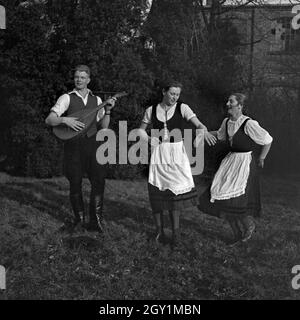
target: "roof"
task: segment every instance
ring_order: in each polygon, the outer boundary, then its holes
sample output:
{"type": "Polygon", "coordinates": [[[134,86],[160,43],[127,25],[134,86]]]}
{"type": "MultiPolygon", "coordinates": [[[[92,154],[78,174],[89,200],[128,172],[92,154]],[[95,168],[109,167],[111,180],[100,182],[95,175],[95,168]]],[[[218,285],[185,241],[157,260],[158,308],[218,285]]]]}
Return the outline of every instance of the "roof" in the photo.
{"type": "MultiPolygon", "coordinates": [[[[249,0],[226,0],[226,2],[221,6],[229,8],[230,7],[235,8],[239,7],[244,8],[251,8],[255,7],[264,8],[291,8],[296,5],[300,5],[300,0],[254,0],[249,2],[249,0]]],[[[213,0],[204,0],[204,3],[206,7],[210,7],[213,0]]]]}

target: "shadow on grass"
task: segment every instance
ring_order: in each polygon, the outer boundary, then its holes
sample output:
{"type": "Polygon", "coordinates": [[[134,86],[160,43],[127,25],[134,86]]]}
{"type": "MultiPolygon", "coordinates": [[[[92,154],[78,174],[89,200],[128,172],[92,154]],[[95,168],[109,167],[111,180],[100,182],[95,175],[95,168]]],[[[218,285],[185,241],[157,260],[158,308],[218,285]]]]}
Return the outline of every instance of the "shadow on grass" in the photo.
{"type": "Polygon", "coordinates": [[[5,188],[1,188],[0,192],[0,196],[5,198],[9,200],[15,201],[22,205],[30,206],[43,212],[44,212],[61,221],[68,217],[68,209],[64,208],[68,200],[68,197],[58,193],[41,185],[35,185],[34,183],[30,183],[9,183],[5,185],[5,188]]]}
{"type": "MultiPolygon", "coordinates": [[[[9,200],[15,201],[22,205],[30,206],[48,214],[58,220],[63,221],[71,216],[71,212],[67,186],[63,188],[66,194],[60,190],[53,190],[51,187],[57,188],[58,184],[49,182],[47,181],[45,185],[44,182],[38,183],[34,182],[8,183],[0,191],[0,196],[9,200]]],[[[152,222],[151,212],[146,208],[113,200],[105,199],[105,218],[109,221],[118,221],[133,231],[140,232],[141,230],[141,225],[150,225],[152,222]],[[132,221],[135,223],[130,223],[132,221]]],[[[88,195],[88,191],[84,189],[84,195],[85,201],[87,204],[88,195]]]]}
{"type": "MultiPolygon", "coordinates": [[[[5,188],[1,188],[0,195],[10,200],[16,201],[22,205],[30,206],[43,212],[62,222],[68,219],[72,216],[69,200],[68,191],[68,183],[63,181],[40,180],[31,180],[33,181],[15,182],[10,182],[5,184],[5,188]]],[[[104,211],[105,219],[109,222],[116,222],[126,227],[129,231],[139,233],[144,232],[149,240],[154,237],[154,229],[152,213],[150,209],[144,206],[134,205],[125,201],[112,200],[106,197],[104,201],[104,211]]],[[[195,207],[191,219],[186,212],[182,213],[180,219],[180,226],[183,237],[187,237],[190,229],[196,233],[196,241],[198,237],[205,238],[210,241],[220,241],[227,242],[228,236],[222,227],[222,223],[221,219],[204,214],[195,207]],[[208,218],[212,223],[204,223],[208,218]]],[[[83,191],[87,214],[89,212],[87,207],[90,187],[88,183],[83,182],[83,191]]],[[[170,220],[167,213],[164,217],[166,226],[170,229],[170,220]]]]}

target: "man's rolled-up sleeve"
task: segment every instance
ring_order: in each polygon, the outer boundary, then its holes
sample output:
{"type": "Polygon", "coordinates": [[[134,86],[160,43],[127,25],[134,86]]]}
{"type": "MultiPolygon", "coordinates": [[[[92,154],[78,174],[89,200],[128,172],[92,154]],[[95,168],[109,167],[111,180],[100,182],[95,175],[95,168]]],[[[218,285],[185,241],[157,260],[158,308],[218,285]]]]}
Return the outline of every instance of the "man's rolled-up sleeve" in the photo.
{"type": "Polygon", "coordinates": [[[70,102],[70,98],[68,94],[63,94],[63,95],[59,97],[56,103],[51,109],[50,111],[56,113],[59,118],[69,107],[70,102]]]}

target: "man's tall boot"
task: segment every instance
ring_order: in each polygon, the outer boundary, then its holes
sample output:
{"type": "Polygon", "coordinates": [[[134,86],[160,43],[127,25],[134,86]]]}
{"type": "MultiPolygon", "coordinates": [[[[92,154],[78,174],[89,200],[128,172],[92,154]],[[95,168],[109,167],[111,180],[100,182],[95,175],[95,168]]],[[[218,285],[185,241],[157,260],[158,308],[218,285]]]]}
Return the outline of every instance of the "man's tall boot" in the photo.
{"type": "Polygon", "coordinates": [[[81,194],[70,194],[70,200],[73,211],[74,217],[73,223],[73,227],[75,227],[80,223],[84,224],[85,222],[85,218],[84,203],[81,194]]]}
{"type": "Polygon", "coordinates": [[[90,197],[89,214],[89,221],[87,225],[87,230],[92,231],[98,231],[99,233],[103,233],[104,231],[104,227],[103,206],[103,201],[104,197],[103,194],[99,195],[94,195],[92,192],[90,197]]]}

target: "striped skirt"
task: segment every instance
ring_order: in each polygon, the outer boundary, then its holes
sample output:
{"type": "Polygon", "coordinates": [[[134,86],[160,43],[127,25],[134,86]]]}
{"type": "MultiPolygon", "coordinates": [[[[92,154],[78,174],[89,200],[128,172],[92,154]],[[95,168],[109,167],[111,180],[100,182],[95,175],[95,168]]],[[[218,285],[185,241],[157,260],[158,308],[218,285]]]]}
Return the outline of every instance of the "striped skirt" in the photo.
{"type": "Polygon", "coordinates": [[[168,190],[161,191],[156,187],[149,183],[148,184],[148,188],[150,204],[153,212],[154,213],[160,212],[164,210],[177,210],[181,211],[182,210],[193,206],[197,206],[198,202],[198,194],[196,188],[194,188],[190,191],[186,193],[175,195],[172,191],[168,190]]]}

